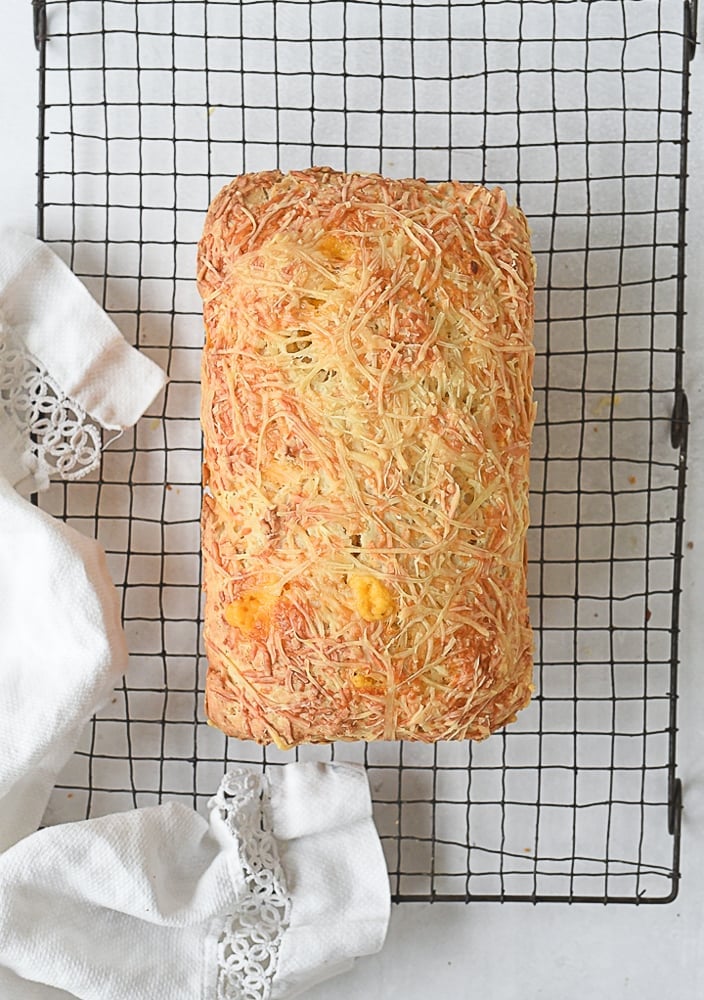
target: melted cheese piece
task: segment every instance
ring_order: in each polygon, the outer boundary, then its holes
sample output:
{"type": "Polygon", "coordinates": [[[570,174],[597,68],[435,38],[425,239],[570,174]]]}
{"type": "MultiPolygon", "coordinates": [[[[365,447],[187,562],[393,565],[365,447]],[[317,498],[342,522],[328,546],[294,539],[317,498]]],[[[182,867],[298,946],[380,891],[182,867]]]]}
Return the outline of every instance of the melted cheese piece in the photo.
{"type": "Polygon", "coordinates": [[[262,625],[267,622],[270,610],[276,599],[270,594],[263,590],[247,592],[224,607],[224,617],[227,624],[246,634],[252,633],[256,625],[262,625]]]}
{"type": "Polygon", "coordinates": [[[373,576],[358,574],[351,574],[348,578],[348,583],[354,595],[355,607],[358,613],[364,620],[369,622],[381,620],[393,614],[395,609],[393,596],[389,588],[373,576]]]}

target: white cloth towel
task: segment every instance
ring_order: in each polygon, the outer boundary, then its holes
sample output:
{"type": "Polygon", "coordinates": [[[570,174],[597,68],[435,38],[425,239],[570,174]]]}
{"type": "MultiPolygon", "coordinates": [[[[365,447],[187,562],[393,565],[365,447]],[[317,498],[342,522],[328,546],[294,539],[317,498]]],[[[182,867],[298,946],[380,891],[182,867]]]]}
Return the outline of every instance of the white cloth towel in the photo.
{"type": "Polygon", "coordinates": [[[0,564],[0,851],[6,848],[38,827],[57,775],[75,749],[85,723],[108,696],[127,666],[127,649],[120,621],[117,594],[109,582],[104,556],[98,544],[45,514],[18,495],[0,476],[0,522],[2,529],[0,564]]]}
{"type": "Polygon", "coordinates": [[[209,823],[188,807],[173,803],[45,829],[22,840],[0,858],[0,996],[21,1000],[66,996],[92,1000],[284,1000],[350,967],[355,956],[377,952],[383,943],[390,911],[386,865],[372,819],[368,782],[363,770],[353,765],[299,763],[259,775],[241,768],[228,774],[215,798],[209,823]]]}
{"type": "Polygon", "coordinates": [[[106,429],[118,429],[133,425],[163,386],[164,376],[158,367],[128,345],[113,322],[99,306],[79,280],[47,245],[13,230],[0,231],[0,305],[6,324],[12,328],[26,350],[47,370],[66,395],[76,401],[106,429]]]}
{"type": "Polygon", "coordinates": [[[57,465],[69,479],[84,475],[100,458],[100,426],[118,431],[133,424],[162,388],[166,376],[157,365],[131,347],[77,278],[47,246],[23,234],[7,231],[0,234],[0,524],[3,528],[0,549],[0,851],[38,826],[56,776],[75,748],[85,722],[107,697],[127,665],[127,649],[120,621],[118,596],[109,580],[102,547],[34,507],[17,492],[46,487],[49,475],[57,465]]]}
{"type": "Polygon", "coordinates": [[[373,821],[368,781],[362,768],[337,764],[292,764],[263,774],[240,768],[225,776],[212,801],[209,821],[178,802],[37,830],[56,776],[75,747],[84,724],[107,698],[128,662],[117,599],[100,546],[32,506],[17,490],[42,488],[55,468],[67,478],[81,477],[100,456],[100,426],[118,430],[134,422],[164,384],[160,370],[128,345],[78,281],[48,249],[25,237],[5,235],[0,243],[0,785],[0,997],[15,1000],[283,1000],[348,967],[354,957],[379,950],[386,934],[390,901],[385,862],[373,821]]]}

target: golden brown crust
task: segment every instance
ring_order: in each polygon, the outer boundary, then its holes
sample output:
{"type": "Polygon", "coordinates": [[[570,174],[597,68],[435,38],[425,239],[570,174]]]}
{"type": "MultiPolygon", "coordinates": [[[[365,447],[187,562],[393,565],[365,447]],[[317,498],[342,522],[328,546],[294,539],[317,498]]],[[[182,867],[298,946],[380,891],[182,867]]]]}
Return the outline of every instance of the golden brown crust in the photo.
{"type": "Polygon", "coordinates": [[[532,395],[533,264],[525,220],[500,189],[309,170],[283,175],[275,171],[238,177],[221,191],[210,207],[199,249],[198,284],[204,303],[206,342],[203,358],[204,495],[202,533],[206,614],[204,638],[209,661],[205,707],[210,720],[229,735],[287,746],[340,739],[483,739],[528,703],[531,694],[532,640],[526,601],[525,538],[528,519],[528,461],[534,410],[532,395]]]}

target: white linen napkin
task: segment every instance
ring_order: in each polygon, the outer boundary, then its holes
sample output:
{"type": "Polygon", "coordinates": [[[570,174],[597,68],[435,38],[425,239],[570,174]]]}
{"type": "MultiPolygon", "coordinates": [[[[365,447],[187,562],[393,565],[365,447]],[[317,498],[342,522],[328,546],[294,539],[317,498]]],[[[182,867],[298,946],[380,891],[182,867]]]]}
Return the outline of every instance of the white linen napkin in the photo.
{"type": "Polygon", "coordinates": [[[94,300],[80,281],[47,245],[15,230],[0,231],[0,306],[7,326],[12,328],[25,349],[50,375],[66,396],[75,401],[106,429],[119,429],[133,425],[163,386],[164,374],[154,363],[128,345],[113,322],[94,300]]]}
{"type": "Polygon", "coordinates": [[[57,775],[76,747],[84,724],[108,697],[127,665],[126,641],[120,622],[117,594],[108,577],[104,555],[98,544],[45,514],[24,499],[0,475],[0,522],[3,526],[0,563],[0,851],[37,829],[57,775]]]}
{"type": "Polygon", "coordinates": [[[16,491],[41,488],[55,469],[66,478],[80,477],[100,459],[100,426],[118,430],[135,421],[164,383],[162,372],[127,344],[77,280],[47,248],[14,234],[0,243],[0,785],[0,997],[15,1000],[241,1000],[283,1000],[348,967],[354,957],[379,950],[385,937],[390,905],[387,869],[372,818],[368,783],[363,769],[339,764],[294,764],[262,774],[239,769],[227,775],[212,801],[209,821],[177,802],[37,831],[55,777],[75,747],[83,725],[109,696],[128,659],[117,599],[100,546],[34,507],[16,491]]]}
{"type": "Polygon", "coordinates": [[[240,768],[228,773],[212,803],[210,823],[185,806],[173,803],[40,830],[0,856],[0,995],[20,1000],[66,996],[90,1000],[278,1000],[294,996],[349,967],[356,956],[378,951],[384,942],[390,907],[386,866],[371,815],[370,789],[363,769],[351,764],[294,763],[262,775],[240,768]],[[46,984],[47,992],[38,992],[37,983],[46,984]]]}
{"type": "Polygon", "coordinates": [[[3,528],[0,549],[0,851],[37,828],[57,775],[75,748],[85,722],[104,701],[127,666],[127,654],[117,595],[111,584],[101,546],[29,504],[19,493],[45,488],[55,468],[67,479],[83,476],[100,461],[101,426],[117,432],[134,423],[164,385],[165,375],[157,365],[128,345],[118,329],[63,262],[44,244],[19,232],[5,231],[0,236],[0,524],[3,528]]]}

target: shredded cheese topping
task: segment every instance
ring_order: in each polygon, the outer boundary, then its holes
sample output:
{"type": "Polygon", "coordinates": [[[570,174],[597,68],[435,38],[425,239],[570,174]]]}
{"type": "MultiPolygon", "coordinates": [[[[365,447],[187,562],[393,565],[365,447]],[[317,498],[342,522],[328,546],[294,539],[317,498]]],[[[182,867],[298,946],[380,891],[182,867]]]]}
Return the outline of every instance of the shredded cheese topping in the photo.
{"type": "Polygon", "coordinates": [[[209,715],[226,732],[286,747],[305,740],[482,737],[511,718],[531,697],[532,643],[526,604],[525,537],[528,520],[528,460],[534,413],[531,382],[534,267],[525,220],[500,189],[385,179],[316,169],[285,175],[274,172],[239,177],[221,192],[210,209],[200,247],[198,278],[207,332],[203,361],[204,500],[203,534],[209,715]]]}

